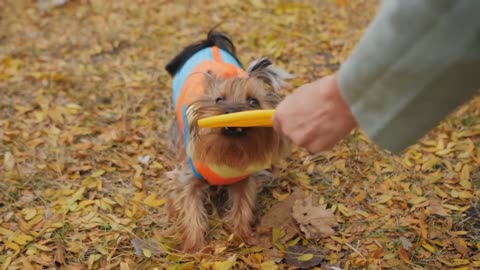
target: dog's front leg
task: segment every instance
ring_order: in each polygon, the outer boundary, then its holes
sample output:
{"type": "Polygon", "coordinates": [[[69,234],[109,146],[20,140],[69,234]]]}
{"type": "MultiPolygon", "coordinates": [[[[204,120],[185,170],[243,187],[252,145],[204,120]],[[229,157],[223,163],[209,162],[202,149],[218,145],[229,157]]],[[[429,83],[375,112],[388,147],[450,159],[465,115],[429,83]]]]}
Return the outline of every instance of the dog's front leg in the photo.
{"type": "Polygon", "coordinates": [[[195,251],[201,248],[205,245],[205,238],[208,228],[208,218],[205,206],[205,201],[208,184],[203,181],[196,178],[193,174],[184,172],[186,170],[178,170],[170,174],[174,179],[173,183],[175,192],[171,192],[169,195],[169,213],[175,212],[176,217],[173,226],[176,226],[175,230],[180,233],[181,240],[183,241],[183,251],[188,252],[195,251]]]}
{"type": "Polygon", "coordinates": [[[248,241],[252,235],[251,225],[253,222],[255,217],[254,212],[256,202],[257,188],[257,184],[254,177],[249,177],[247,179],[234,184],[227,187],[229,196],[229,201],[231,206],[226,215],[224,221],[229,229],[234,233],[241,237],[243,241],[248,241]]]}

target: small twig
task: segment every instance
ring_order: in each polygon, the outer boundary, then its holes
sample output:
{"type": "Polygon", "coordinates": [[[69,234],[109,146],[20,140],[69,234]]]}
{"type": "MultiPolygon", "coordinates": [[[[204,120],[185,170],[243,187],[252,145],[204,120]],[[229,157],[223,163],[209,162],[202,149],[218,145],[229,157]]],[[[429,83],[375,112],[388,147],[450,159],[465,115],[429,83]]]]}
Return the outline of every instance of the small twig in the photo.
{"type": "Polygon", "coordinates": [[[366,260],[366,258],[355,248],[349,244],[347,243],[344,244],[346,245],[356,253],[363,259],[366,260]]]}

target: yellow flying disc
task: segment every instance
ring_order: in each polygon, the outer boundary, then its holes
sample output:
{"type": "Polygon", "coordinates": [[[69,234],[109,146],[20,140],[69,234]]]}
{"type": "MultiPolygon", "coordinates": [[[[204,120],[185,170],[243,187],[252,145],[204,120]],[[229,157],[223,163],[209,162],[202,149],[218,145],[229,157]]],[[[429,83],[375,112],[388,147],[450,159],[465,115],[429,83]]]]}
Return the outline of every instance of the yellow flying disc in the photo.
{"type": "Polygon", "coordinates": [[[204,118],[198,121],[198,126],[204,128],[232,127],[270,127],[274,124],[272,120],[275,110],[252,110],[233,113],[204,118]]]}

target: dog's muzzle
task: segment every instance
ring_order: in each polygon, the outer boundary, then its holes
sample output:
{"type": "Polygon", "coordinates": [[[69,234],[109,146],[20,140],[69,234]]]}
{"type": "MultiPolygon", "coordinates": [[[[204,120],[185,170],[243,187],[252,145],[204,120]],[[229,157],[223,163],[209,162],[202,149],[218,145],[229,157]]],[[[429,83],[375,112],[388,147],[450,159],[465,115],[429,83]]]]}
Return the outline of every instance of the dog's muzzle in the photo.
{"type": "Polygon", "coordinates": [[[222,128],[222,134],[226,135],[227,136],[234,137],[238,137],[243,136],[246,134],[246,130],[249,128],[235,127],[226,127],[222,128]]]}

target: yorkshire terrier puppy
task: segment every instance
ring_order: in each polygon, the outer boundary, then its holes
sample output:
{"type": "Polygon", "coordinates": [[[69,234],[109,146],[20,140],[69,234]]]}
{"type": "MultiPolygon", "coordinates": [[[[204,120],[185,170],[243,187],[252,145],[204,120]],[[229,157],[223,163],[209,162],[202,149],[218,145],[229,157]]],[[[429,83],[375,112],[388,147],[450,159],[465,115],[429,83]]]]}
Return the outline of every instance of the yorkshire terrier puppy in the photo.
{"type": "Polygon", "coordinates": [[[173,101],[176,117],[169,130],[170,145],[176,155],[177,168],[169,172],[164,188],[168,213],[174,219],[172,227],[183,242],[183,251],[195,251],[204,246],[208,227],[206,200],[210,198],[208,192],[210,186],[219,186],[227,188],[228,198],[228,209],[223,219],[227,228],[246,242],[251,237],[259,178],[276,162],[287,155],[291,148],[286,139],[269,127],[258,127],[246,128],[236,127],[214,128],[198,128],[197,120],[207,117],[249,110],[274,109],[280,100],[278,90],[286,85],[284,81],[292,77],[289,73],[272,65],[270,59],[264,58],[251,62],[245,72],[235,53],[235,46],[224,34],[209,31],[207,39],[187,47],[166,65],[166,69],[173,78],[173,101]]]}

